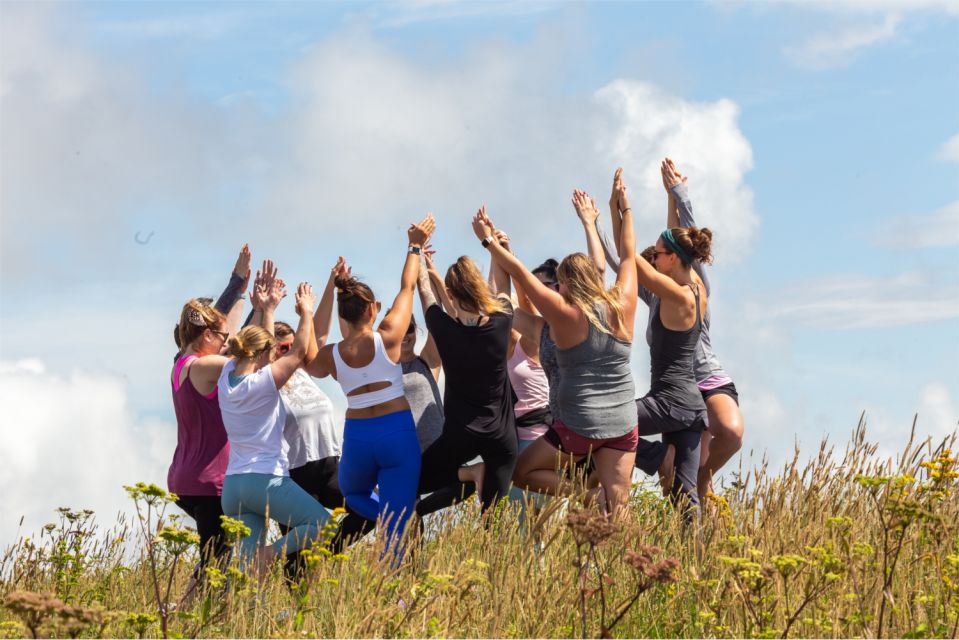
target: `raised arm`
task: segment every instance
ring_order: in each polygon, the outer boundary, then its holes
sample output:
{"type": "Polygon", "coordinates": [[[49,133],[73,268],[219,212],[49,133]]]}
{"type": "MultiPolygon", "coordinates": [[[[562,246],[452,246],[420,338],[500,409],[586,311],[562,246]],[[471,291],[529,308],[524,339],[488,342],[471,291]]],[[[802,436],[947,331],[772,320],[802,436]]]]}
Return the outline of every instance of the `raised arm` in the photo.
{"type": "MultiPolygon", "coordinates": [[[[491,259],[490,266],[490,286],[491,290],[494,295],[501,295],[510,296],[510,282],[511,278],[497,261],[491,259]]],[[[504,231],[494,228],[493,234],[503,248],[512,253],[508,236],[504,231]]]]}
{"type": "Polygon", "coordinates": [[[583,195],[582,201],[583,205],[575,208],[576,214],[583,226],[586,237],[588,254],[601,274],[605,275],[606,263],[603,245],[596,228],[599,212],[594,200],[590,198],[585,192],[578,190],[574,193],[583,195]]]}
{"type": "Polygon", "coordinates": [[[300,318],[290,350],[284,355],[271,363],[271,371],[277,388],[284,386],[294,373],[302,364],[313,336],[313,316],[316,299],[310,284],[305,282],[298,285],[296,293],[296,311],[300,318]]]}
{"type": "Polygon", "coordinates": [[[435,229],[435,222],[430,212],[419,224],[411,224],[408,230],[409,245],[401,278],[400,290],[391,306],[390,311],[379,325],[378,330],[382,337],[388,354],[394,362],[398,361],[403,338],[409,325],[412,314],[413,292],[417,284],[422,250],[435,229]]]}
{"type": "Polygon", "coordinates": [[[331,329],[334,299],[335,279],[341,271],[347,271],[345,260],[341,255],[332,269],[313,318],[313,330],[305,359],[308,363],[316,358],[320,348],[326,344],[331,329]]]}
{"type": "Polygon", "coordinates": [[[454,318],[458,317],[454,306],[452,305],[442,276],[436,268],[433,257],[436,252],[432,249],[431,245],[427,245],[424,249],[425,261],[429,278],[429,282],[434,296],[439,304],[447,314],[454,318]]]}
{"type": "MultiPolygon", "coordinates": [[[[667,228],[683,227],[687,228],[697,226],[694,218],[692,205],[688,192],[688,176],[681,175],[671,158],[666,158],[662,164],[663,182],[669,196],[670,204],[670,214],[667,219],[667,228]]],[[[702,262],[697,260],[692,263],[693,270],[699,275],[708,296],[711,288],[705,267],[702,262]]]]}
{"type": "Polygon", "coordinates": [[[501,264],[503,268],[529,296],[530,300],[550,323],[575,322],[579,317],[577,309],[566,303],[560,294],[544,285],[511,253],[505,249],[493,235],[493,226],[489,224],[484,205],[473,218],[473,231],[490,253],[493,259],[501,264]]]}
{"type": "Polygon", "coordinates": [[[244,244],[240,251],[230,276],[229,282],[213,306],[222,313],[227,315],[238,299],[241,299],[249,280],[250,274],[250,269],[251,253],[248,244],[244,244]]]}
{"type": "Polygon", "coordinates": [[[616,169],[613,182],[609,203],[612,227],[612,237],[615,244],[615,251],[613,255],[620,256],[620,243],[622,219],[619,202],[619,192],[622,185],[622,167],[616,169]]]}
{"type": "Polygon", "coordinates": [[[620,263],[616,281],[623,308],[625,325],[622,330],[631,340],[632,335],[638,294],[637,279],[637,264],[635,232],[633,222],[633,214],[627,192],[627,188],[622,178],[622,169],[618,168],[615,174],[613,191],[616,197],[620,218],[619,257],[620,263]]]}
{"type": "Polygon", "coordinates": [[[261,269],[257,274],[258,285],[254,286],[255,306],[259,308],[260,313],[258,324],[272,335],[275,335],[274,328],[274,312],[278,305],[287,294],[284,281],[277,277],[277,270],[272,260],[265,260],[261,269]]]}

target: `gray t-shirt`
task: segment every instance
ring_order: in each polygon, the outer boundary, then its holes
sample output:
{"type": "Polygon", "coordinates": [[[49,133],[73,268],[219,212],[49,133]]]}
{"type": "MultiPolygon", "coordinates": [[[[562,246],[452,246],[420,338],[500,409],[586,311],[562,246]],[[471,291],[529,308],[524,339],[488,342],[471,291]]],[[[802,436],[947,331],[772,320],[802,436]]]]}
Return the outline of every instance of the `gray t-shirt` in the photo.
{"type": "Polygon", "coordinates": [[[408,362],[402,363],[403,379],[406,398],[411,408],[421,449],[423,451],[443,434],[444,417],[442,399],[438,386],[431,370],[424,360],[418,356],[408,362]]]}
{"type": "MultiPolygon", "coordinates": [[[[712,350],[709,330],[710,326],[711,313],[709,305],[703,318],[701,335],[695,351],[693,365],[695,381],[701,383],[712,377],[729,377],[712,350]]],[[[678,206],[680,227],[691,227],[695,225],[687,187],[681,183],[671,188],[678,206]]],[[[638,292],[639,297],[648,305],[649,311],[646,333],[647,344],[652,345],[652,319],[659,311],[659,300],[657,296],[641,285],[638,292]]],[[[602,243],[607,263],[614,271],[618,271],[619,263],[614,244],[601,228],[597,219],[596,224],[602,243]]],[[[708,297],[710,294],[710,283],[703,264],[696,260],[691,265],[702,280],[708,297]]]]}

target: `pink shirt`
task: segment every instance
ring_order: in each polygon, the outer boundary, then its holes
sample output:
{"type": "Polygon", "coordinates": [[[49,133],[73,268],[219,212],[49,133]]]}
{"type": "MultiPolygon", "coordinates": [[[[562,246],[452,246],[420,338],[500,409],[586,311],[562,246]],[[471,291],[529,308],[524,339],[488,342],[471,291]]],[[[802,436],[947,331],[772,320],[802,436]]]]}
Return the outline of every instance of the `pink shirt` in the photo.
{"type": "MultiPolygon", "coordinates": [[[[517,397],[517,401],[514,406],[515,416],[520,417],[531,411],[548,406],[549,402],[549,386],[547,378],[541,364],[527,355],[522,349],[521,341],[517,341],[513,354],[507,362],[507,368],[510,381],[517,397]]],[[[546,433],[549,425],[537,425],[532,427],[517,427],[518,435],[521,440],[533,440],[546,433]]]]}
{"type": "Polygon", "coordinates": [[[181,373],[186,364],[198,356],[190,354],[181,358],[176,362],[173,375],[173,401],[177,422],[177,444],[168,474],[168,489],[174,493],[186,496],[221,496],[223,481],[229,458],[229,445],[218,402],[216,388],[210,395],[204,396],[197,391],[188,375],[181,386],[179,381],[181,373]]]}

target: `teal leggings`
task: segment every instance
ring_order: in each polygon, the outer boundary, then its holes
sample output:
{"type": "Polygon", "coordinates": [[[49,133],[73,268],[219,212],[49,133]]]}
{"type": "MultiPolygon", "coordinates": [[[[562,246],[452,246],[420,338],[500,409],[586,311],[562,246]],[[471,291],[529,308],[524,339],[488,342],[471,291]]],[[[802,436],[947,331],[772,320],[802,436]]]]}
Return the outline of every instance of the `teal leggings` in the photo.
{"type": "Polygon", "coordinates": [[[322,528],[331,518],[323,506],[294,482],[289,476],[279,476],[267,474],[250,473],[244,474],[227,475],[224,480],[221,501],[224,514],[241,520],[252,531],[249,536],[240,540],[239,551],[243,559],[248,562],[252,560],[258,546],[266,543],[263,539],[268,524],[266,515],[268,510],[270,518],[290,528],[287,534],[274,541],[271,546],[277,554],[292,553],[305,548],[318,538],[322,528]]]}

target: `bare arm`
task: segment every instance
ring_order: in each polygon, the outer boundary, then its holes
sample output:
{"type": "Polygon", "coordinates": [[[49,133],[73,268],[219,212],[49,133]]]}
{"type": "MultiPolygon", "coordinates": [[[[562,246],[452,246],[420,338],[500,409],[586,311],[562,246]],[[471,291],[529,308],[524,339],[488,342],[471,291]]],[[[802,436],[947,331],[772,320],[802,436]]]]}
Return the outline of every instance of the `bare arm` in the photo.
{"type": "MultiPolygon", "coordinates": [[[[510,290],[511,278],[497,261],[491,259],[490,268],[490,282],[491,290],[494,295],[501,295],[510,296],[510,290]]],[[[512,253],[510,246],[508,235],[501,230],[494,229],[493,233],[500,245],[509,252],[512,253]]]]}
{"type": "MultiPolygon", "coordinates": [[[[397,295],[389,312],[380,324],[378,330],[382,337],[388,354],[394,362],[398,361],[401,342],[408,328],[412,314],[413,298],[413,292],[417,284],[420,261],[420,256],[408,251],[406,257],[402,274],[400,291],[397,295]]],[[[408,235],[410,247],[418,247],[422,250],[435,228],[435,223],[432,214],[428,214],[419,224],[409,226],[408,235]]]]}
{"type": "Polygon", "coordinates": [[[636,263],[637,263],[635,234],[632,210],[629,203],[626,186],[622,179],[622,169],[617,169],[614,180],[614,193],[621,216],[619,247],[620,268],[617,274],[616,284],[623,307],[624,325],[620,327],[621,334],[632,340],[638,293],[636,263]]]}
{"type": "Polygon", "coordinates": [[[345,260],[341,255],[332,270],[313,318],[313,330],[306,355],[306,362],[314,360],[318,354],[320,348],[326,344],[331,330],[335,287],[334,280],[339,272],[346,269],[345,260]]]}
{"type": "Polygon", "coordinates": [[[545,322],[543,318],[522,308],[514,308],[513,324],[513,328],[521,335],[523,339],[527,339],[532,343],[537,345],[537,351],[542,331],[545,322]]]}
{"type": "Polygon", "coordinates": [[[487,247],[495,261],[499,262],[507,273],[524,289],[531,301],[551,324],[557,323],[574,322],[579,319],[578,310],[566,303],[560,294],[544,285],[512,254],[500,245],[498,241],[491,235],[493,230],[486,220],[485,207],[482,207],[473,220],[474,233],[482,240],[492,239],[487,247]]]}
{"type": "Polygon", "coordinates": [[[436,381],[438,382],[442,364],[438,349],[434,340],[432,334],[428,333],[426,342],[420,354],[421,357],[430,369],[436,381]]]}
{"type": "Polygon", "coordinates": [[[311,286],[305,282],[299,284],[296,294],[296,309],[300,318],[290,350],[271,364],[271,371],[275,384],[278,389],[285,385],[295,372],[302,364],[313,336],[313,309],[316,299],[311,286]]]}
{"type": "Polygon", "coordinates": [[[594,200],[588,197],[587,193],[577,190],[577,193],[581,193],[585,198],[586,206],[576,208],[576,213],[583,226],[586,236],[588,254],[601,274],[605,274],[606,262],[602,243],[596,228],[596,223],[599,216],[599,211],[595,204],[594,200]]]}
{"type": "Polygon", "coordinates": [[[621,167],[616,169],[609,203],[612,227],[612,235],[616,249],[616,256],[620,255],[621,251],[620,241],[621,237],[621,227],[622,223],[619,205],[619,191],[622,185],[621,177],[623,171],[621,167]]]}

